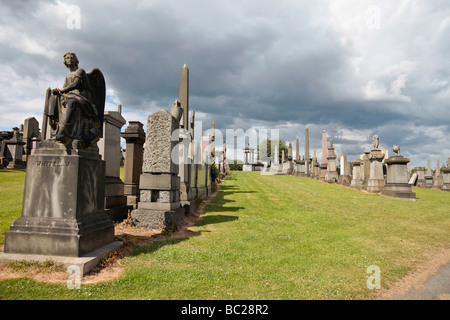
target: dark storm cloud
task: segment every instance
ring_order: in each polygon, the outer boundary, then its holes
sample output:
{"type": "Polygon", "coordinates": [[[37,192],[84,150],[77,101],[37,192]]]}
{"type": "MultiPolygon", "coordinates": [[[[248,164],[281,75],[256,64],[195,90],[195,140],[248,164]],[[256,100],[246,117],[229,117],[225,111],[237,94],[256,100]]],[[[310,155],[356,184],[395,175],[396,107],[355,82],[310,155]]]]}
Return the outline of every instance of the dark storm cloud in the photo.
{"type": "MultiPolygon", "coordinates": [[[[345,153],[356,154],[371,146],[371,135],[378,133],[385,148],[391,149],[392,143],[401,143],[403,150],[410,149],[412,154],[423,157],[424,151],[444,161],[450,148],[444,137],[449,135],[450,64],[447,58],[449,46],[450,11],[446,2],[418,3],[405,1],[401,4],[378,1],[324,1],[317,4],[295,1],[171,1],[154,0],[125,2],[92,1],[2,2],[0,18],[0,67],[6,76],[1,84],[0,101],[4,110],[23,105],[7,92],[32,99],[22,111],[41,114],[43,92],[49,86],[61,86],[67,70],[62,63],[62,55],[68,51],[76,51],[81,66],[88,71],[97,66],[104,73],[108,87],[125,110],[150,112],[169,107],[178,94],[180,70],[185,62],[190,70],[190,108],[196,110],[198,119],[203,120],[205,129],[214,121],[217,129],[259,127],[280,128],[284,140],[294,142],[297,136],[303,137],[305,125],[310,127],[310,138],[315,149],[321,149],[321,132],[324,128],[345,153]],[[375,30],[366,29],[368,5],[378,5],[381,9],[381,27],[375,30]],[[73,4],[80,8],[81,29],[67,29],[68,7],[73,4]]],[[[10,125],[3,121],[0,126],[10,125]]]]}

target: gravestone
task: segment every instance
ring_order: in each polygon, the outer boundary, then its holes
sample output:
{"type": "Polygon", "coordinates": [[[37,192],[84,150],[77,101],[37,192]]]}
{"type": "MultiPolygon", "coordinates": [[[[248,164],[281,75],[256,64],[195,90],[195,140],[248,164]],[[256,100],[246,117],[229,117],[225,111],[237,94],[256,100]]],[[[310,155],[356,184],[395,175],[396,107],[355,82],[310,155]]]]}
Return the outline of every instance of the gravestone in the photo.
{"type": "Polygon", "coordinates": [[[120,177],[121,151],[121,129],[126,122],[126,121],[121,114],[121,105],[118,106],[119,111],[104,111],[103,136],[98,142],[99,152],[106,164],[105,173],[105,211],[112,221],[121,221],[127,218],[128,212],[127,198],[124,194],[124,184],[120,177]]]}
{"type": "Polygon", "coordinates": [[[172,133],[179,128],[179,124],[180,118],[176,118],[166,110],[161,110],[148,116],[146,139],[144,151],[142,174],[140,178],[140,199],[136,208],[131,215],[131,221],[134,226],[150,229],[158,229],[175,228],[182,223],[185,215],[185,209],[181,207],[180,198],[180,177],[178,176],[179,166],[175,160],[178,160],[178,154],[172,154],[178,141],[172,141],[172,133]]]}
{"type": "Polygon", "coordinates": [[[305,174],[306,177],[310,177],[311,175],[310,156],[309,139],[309,129],[307,128],[305,128],[305,172],[304,170],[305,174]]]}
{"type": "Polygon", "coordinates": [[[142,172],[143,158],[143,147],[145,140],[145,134],[142,123],[138,121],[129,121],[129,125],[121,135],[126,141],[126,152],[124,164],[123,182],[124,184],[124,194],[127,198],[127,205],[132,206],[135,210],[139,201],[139,183],[142,172]]]}
{"type": "Polygon", "coordinates": [[[367,186],[367,192],[372,193],[378,193],[382,191],[385,184],[383,165],[383,160],[385,155],[379,147],[379,139],[378,135],[374,135],[373,140],[373,148],[370,152],[369,158],[370,162],[370,171],[369,178],[367,186]]]}
{"type": "Polygon", "coordinates": [[[333,146],[333,141],[334,140],[330,139],[330,143],[327,154],[327,171],[325,177],[325,181],[329,183],[336,183],[338,180],[338,174],[336,170],[336,160],[337,156],[336,156],[334,147],[333,146]]]}
{"type": "Polygon", "coordinates": [[[321,173],[320,180],[324,181],[325,179],[326,174],[327,170],[327,135],[326,130],[323,130],[322,135],[322,160],[320,165],[321,173]]]}
{"type": "Polygon", "coordinates": [[[28,156],[22,212],[21,217],[14,222],[6,233],[4,252],[14,254],[78,257],[85,256],[111,245],[114,241],[114,227],[105,212],[104,202],[105,190],[105,163],[99,154],[97,142],[102,135],[102,130],[105,95],[105,82],[102,74],[98,68],[89,73],[78,67],[78,60],[74,53],[66,53],[64,57],[64,63],[70,70],[62,89],[53,89],[53,95],[46,101],[44,112],[49,128],[47,138],[41,142],[34,155],[28,156]],[[79,77],[90,83],[90,87],[82,87],[82,83],[74,81],[79,77]],[[81,113],[81,107],[86,109],[81,113]]]}
{"type": "Polygon", "coordinates": [[[449,156],[446,163],[446,167],[442,170],[443,176],[443,184],[441,188],[441,190],[446,191],[450,191],[450,158],[449,156]]]}
{"type": "Polygon", "coordinates": [[[338,183],[346,186],[350,186],[352,179],[352,175],[350,163],[347,160],[347,156],[342,154],[340,164],[340,173],[338,181],[338,183]]]}
{"type": "Polygon", "coordinates": [[[367,190],[368,182],[370,175],[370,158],[369,160],[370,151],[365,151],[363,156],[362,156],[360,168],[360,179],[361,189],[363,190],[367,190]]]}
{"type": "Polygon", "coordinates": [[[415,167],[414,170],[415,174],[416,172],[418,176],[416,183],[416,186],[419,187],[425,187],[426,180],[425,179],[425,171],[423,167],[415,167]]]}
{"type": "Polygon", "coordinates": [[[26,169],[26,163],[24,162],[22,157],[24,153],[24,148],[25,142],[22,141],[22,137],[20,134],[18,127],[13,127],[13,135],[11,139],[4,141],[4,152],[3,157],[7,160],[8,164],[7,163],[7,168],[12,169],[26,169]]]}
{"type": "Polygon", "coordinates": [[[288,175],[292,175],[293,173],[293,154],[292,145],[293,144],[289,143],[288,152],[288,164],[287,173],[288,175]]]}
{"type": "Polygon", "coordinates": [[[314,154],[312,162],[313,166],[313,173],[312,178],[316,179],[320,179],[320,165],[317,159],[316,152],[316,150],[314,150],[314,154]]]}
{"type": "Polygon", "coordinates": [[[401,155],[399,145],[394,145],[393,152],[394,150],[394,155],[389,158],[385,160],[387,167],[386,183],[381,193],[383,195],[391,197],[412,200],[416,200],[416,196],[412,189],[411,185],[408,182],[407,163],[411,160],[401,155]]]}
{"type": "Polygon", "coordinates": [[[350,187],[360,190],[362,189],[362,182],[360,178],[361,166],[361,160],[359,159],[354,159],[356,160],[352,161],[352,179],[350,185],[350,187]]]}
{"type": "Polygon", "coordinates": [[[440,168],[440,164],[438,159],[436,166],[435,174],[433,178],[433,183],[432,188],[440,190],[443,187],[444,183],[444,176],[442,172],[441,174],[440,168]]]}
{"type": "Polygon", "coordinates": [[[39,122],[34,117],[30,117],[24,120],[23,141],[25,143],[24,148],[25,153],[27,156],[31,154],[31,150],[33,149],[33,144],[35,145],[37,141],[41,141],[40,136],[39,122]],[[34,139],[34,144],[33,142],[34,139]]]}
{"type": "Polygon", "coordinates": [[[428,188],[432,188],[433,184],[433,177],[431,169],[431,165],[430,160],[427,160],[427,167],[425,175],[425,183],[424,187],[428,188]]]}

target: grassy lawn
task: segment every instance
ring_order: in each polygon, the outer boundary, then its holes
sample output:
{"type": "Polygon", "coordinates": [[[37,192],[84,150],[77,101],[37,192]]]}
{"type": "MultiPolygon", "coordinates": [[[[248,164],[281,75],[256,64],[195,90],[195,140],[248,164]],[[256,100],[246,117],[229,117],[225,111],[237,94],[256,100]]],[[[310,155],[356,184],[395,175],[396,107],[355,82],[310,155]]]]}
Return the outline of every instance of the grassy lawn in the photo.
{"type": "MultiPolygon", "coordinates": [[[[376,297],[378,291],[367,289],[367,266],[376,265],[381,269],[381,287],[387,288],[427,259],[428,254],[450,247],[450,192],[415,188],[417,202],[387,198],[313,180],[288,176],[263,176],[256,172],[233,172],[222,185],[217,195],[206,208],[206,214],[190,229],[188,238],[154,241],[151,245],[136,248],[132,256],[122,259],[121,263],[126,272],[117,280],[93,284],[82,284],[81,290],[68,290],[65,284],[46,284],[23,278],[0,281],[0,299],[287,299],[370,299],[376,297]]],[[[24,173],[0,172],[0,199],[9,203],[0,208],[1,242],[12,221],[20,217],[24,177],[24,173]]]]}

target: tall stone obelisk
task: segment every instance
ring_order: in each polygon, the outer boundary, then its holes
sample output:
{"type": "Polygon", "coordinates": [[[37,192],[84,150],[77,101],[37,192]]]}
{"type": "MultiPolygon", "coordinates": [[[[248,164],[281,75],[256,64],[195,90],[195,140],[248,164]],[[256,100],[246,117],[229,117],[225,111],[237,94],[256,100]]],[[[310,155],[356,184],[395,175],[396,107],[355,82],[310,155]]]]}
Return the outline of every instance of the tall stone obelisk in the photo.
{"type": "Polygon", "coordinates": [[[328,151],[327,146],[327,135],[326,130],[323,130],[322,135],[322,159],[320,167],[320,180],[325,180],[325,176],[327,171],[327,155],[328,151]]]}
{"type": "Polygon", "coordinates": [[[180,83],[178,100],[179,100],[183,109],[183,114],[180,123],[180,128],[185,129],[180,131],[180,140],[181,142],[184,138],[185,144],[180,144],[180,148],[179,152],[180,156],[179,170],[180,184],[180,200],[181,206],[185,208],[185,214],[189,216],[193,209],[193,202],[190,190],[191,183],[190,182],[190,168],[192,161],[190,161],[189,146],[190,135],[189,128],[189,70],[186,64],[184,64],[181,69],[180,83]]]}
{"type": "Polygon", "coordinates": [[[310,177],[310,159],[309,140],[309,130],[307,127],[305,130],[305,175],[306,177],[310,177]]]}

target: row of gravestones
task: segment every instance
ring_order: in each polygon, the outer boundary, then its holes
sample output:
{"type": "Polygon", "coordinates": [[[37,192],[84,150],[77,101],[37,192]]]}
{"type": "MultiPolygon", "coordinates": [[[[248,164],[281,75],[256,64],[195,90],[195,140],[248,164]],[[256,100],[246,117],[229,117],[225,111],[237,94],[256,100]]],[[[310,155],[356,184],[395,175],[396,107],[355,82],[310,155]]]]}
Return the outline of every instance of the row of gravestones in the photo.
{"type": "MultiPolygon", "coordinates": [[[[410,160],[401,155],[399,145],[393,147],[394,155],[387,159],[385,151],[379,148],[379,135],[374,135],[373,140],[373,149],[364,153],[361,158],[350,162],[345,155],[339,155],[339,169],[336,164],[337,157],[331,138],[328,146],[326,133],[324,129],[322,137],[322,165],[318,161],[314,150],[314,157],[300,157],[299,152],[299,147],[297,138],[297,153],[294,159],[292,153],[292,144],[289,144],[287,162],[284,162],[284,150],[282,154],[282,165],[275,164],[274,172],[280,174],[290,174],[296,176],[313,178],[330,183],[336,183],[348,186],[360,190],[364,190],[370,193],[379,193],[391,197],[415,200],[415,193],[411,191],[413,186],[437,189],[450,192],[450,156],[445,167],[440,172],[439,163],[433,177],[429,160],[426,174],[423,167],[415,167],[413,176],[408,168],[410,160]]],[[[309,132],[306,128],[305,137],[305,155],[309,155],[309,132]]]]}
{"type": "Polygon", "coordinates": [[[203,136],[200,143],[193,139],[194,115],[192,111],[190,127],[188,116],[188,69],[186,65],[182,66],[179,97],[168,111],[164,109],[149,115],[146,135],[140,122],[130,121],[125,131],[121,133],[121,128],[126,122],[121,113],[121,105],[118,111],[104,111],[105,81],[100,70],[94,69],[88,74],[78,67],[78,60],[72,52],[64,55],[64,63],[70,70],[65,83],[69,84],[76,79],[72,74],[77,73],[81,78],[86,77],[91,85],[89,95],[93,101],[81,96],[82,88],[77,88],[78,82],[61,89],[47,90],[45,102],[41,141],[35,152],[27,157],[27,162],[22,214],[5,234],[5,247],[0,260],[5,259],[5,255],[13,255],[14,259],[20,259],[15,255],[28,255],[78,257],[89,255],[114,243],[114,227],[112,221],[129,216],[133,225],[150,229],[175,228],[183,222],[185,216],[191,214],[198,198],[210,194],[212,184],[210,171],[212,162],[226,160],[225,149],[218,158],[215,153],[214,136],[203,136]],[[126,141],[126,150],[124,174],[124,182],[120,178],[120,140],[122,136],[126,141]],[[85,112],[86,108],[95,112],[85,112]],[[192,161],[196,156],[200,161],[192,161]]]}

